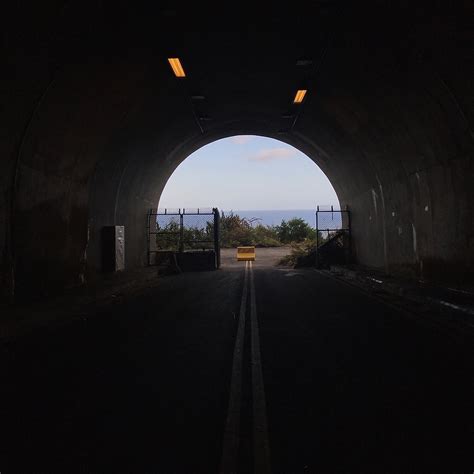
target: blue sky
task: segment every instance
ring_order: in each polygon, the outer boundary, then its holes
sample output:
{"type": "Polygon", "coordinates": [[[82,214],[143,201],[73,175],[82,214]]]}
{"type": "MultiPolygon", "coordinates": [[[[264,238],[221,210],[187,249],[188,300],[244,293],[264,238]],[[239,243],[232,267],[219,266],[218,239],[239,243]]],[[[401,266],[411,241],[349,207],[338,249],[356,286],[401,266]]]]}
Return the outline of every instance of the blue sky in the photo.
{"type": "Polygon", "coordinates": [[[277,140],[262,137],[241,135],[219,140],[199,149],[182,162],[172,175],[166,185],[159,203],[160,208],[176,208],[217,207],[224,210],[254,210],[313,209],[317,205],[338,205],[337,197],[332,186],[326,176],[312,160],[293,147],[277,140]]]}

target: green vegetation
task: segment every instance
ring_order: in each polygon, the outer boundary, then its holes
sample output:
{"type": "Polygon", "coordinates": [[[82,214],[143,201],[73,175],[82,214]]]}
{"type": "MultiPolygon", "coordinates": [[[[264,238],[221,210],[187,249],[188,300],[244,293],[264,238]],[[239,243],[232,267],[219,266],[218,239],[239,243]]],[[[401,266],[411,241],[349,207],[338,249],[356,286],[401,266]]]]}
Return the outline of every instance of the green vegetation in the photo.
{"type": "MultiPolygon", "coordinates": [[[[234,248],[238,246],[251,245],[258,247],[276,247],[295,243],[314,242],[317,233],[302,218],[294,218],[288,221],[283,220],[279,226],[268,226],[260,224],[255,225],[257,219],[243,218],[236,214],[222,212],[220,218],[220,239],[222,248],[234,248]]],[[[213,235],[214,229],[213,223],[208,222],[206,228],[189,227],[185,226],[183,230],[184,249],[212,248],[213,235]]],[[[178,222],[171,222],[164,227],[156,230],[162,233],[156,235],[157,248],[161,250],[179,250],[180,234],[180,226],[178,222]]]]}
{"type": "Polygon", "coordinates": [[[282,242],[279,241],[275,226],[265,226],[261,224],[253,225],[256,220],[244,218],[232,213],[226,215],[222,211],[220,220],[221,234],[221,246],[224,248],[232,248],[244,245],[254,245],[260,247],[270,247],[281,246],[282,242]]]}
{"type": "Polygon", "coordinates": [[[293,218],[287,222],[283,220],[280,225],[275,227],[278,238],[282,243],[298,243],[303,242],[307,240],[316,240],[316,233],[315,229],[311,228],[303,219],[299,218],[293,218]]]}
{"type": "Polygon", "coordinates": [[[226,215],[222,212],[221,217],[221,246],[224,248],[231,248],[242,245],[254,245],[257,247],[275,247],[297,242],[301,242],[308,240],[315,239],[316,235],[315,231],[302,218],[293,218],[287,222],[283,220],[279,226],[266,226],[261,224],[253,225],[255,220],[243,218],[233,213],[226,215]]]}
{"type": "MultiPolygon", "coordinates": [[[[198,249],[213,249],[214,247],[213,241],[214,237],[214,223],[208,222],[205,228],[183,226],[182,237],[183,249],[187,250],[198,249]]],[[[176,221],[171,221],[166,226],[156,229],[160,233],[156,235],[156,244],[158,250],[169,250],[178,251],[181,240],[180,224],[176,221]]]]}

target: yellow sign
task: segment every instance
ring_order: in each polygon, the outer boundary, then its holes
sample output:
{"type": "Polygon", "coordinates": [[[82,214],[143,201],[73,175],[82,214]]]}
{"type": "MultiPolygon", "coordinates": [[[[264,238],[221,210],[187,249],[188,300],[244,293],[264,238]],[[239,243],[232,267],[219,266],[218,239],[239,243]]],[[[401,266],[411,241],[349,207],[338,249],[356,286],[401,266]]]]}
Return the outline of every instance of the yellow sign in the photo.
{"type": "Polygon", "coordinates": [[[256,256],[255,253],[255,246],[239,246],[241,247],[237,247],[237,260],[240,261],[255,261],[256,256]]]}

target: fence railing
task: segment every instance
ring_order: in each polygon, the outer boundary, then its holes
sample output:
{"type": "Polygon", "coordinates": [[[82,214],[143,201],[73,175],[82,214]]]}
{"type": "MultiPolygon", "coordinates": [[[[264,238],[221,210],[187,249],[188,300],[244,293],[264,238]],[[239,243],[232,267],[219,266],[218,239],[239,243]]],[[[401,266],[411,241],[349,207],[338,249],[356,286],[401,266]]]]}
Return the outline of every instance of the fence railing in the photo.
{"type": "Polygon", "coordinates": [[[316,254],[317,259],[316,264],[320,266],[326,263],[348,263],[351,259],[351,230],[350,213],[348,208],[342,209],[336,209],[332,206],[317,206],[316,215],[316,245],[317,249],[316,254]]]}
{"type": "Polygon", "coordinates": [[[157,253],[167,251],[183,253],[187,251],[212,250],[216,251],[217,266],[220,266],[219,223],[219,212],[217,208],[209,209],[201,209],[168,209],[150,210],[147,217],[148,253],[148,264],[153,265],[156,260],[154,257],[157,253]]]}

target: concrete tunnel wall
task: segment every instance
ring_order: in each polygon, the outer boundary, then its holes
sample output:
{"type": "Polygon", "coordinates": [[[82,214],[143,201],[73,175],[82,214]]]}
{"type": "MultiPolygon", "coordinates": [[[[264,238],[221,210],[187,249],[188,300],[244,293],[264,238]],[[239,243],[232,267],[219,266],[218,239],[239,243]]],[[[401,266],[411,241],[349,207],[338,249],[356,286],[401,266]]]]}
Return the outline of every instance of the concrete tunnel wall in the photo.
{"type": "MultiPolygon", "coordinates": [[[[2,190],[0,218],[4,231],[0,239],[2,287],[5,298],[14,293],[20,298],[33,294],[48,294],[95,279],[101,273],[100,230],[105,225],[126,225],[126,268],[140,267],[146,263],[145,211],[156,206],[165,183],[177,165],[194,150],[218,138],[243,133],[274,137],[300,148],[322,168],[334,186],[342,205],[348,205],[352,212],[354,250],[358,263],[416,277],[458,282],[474,277],[473,105],[474,87],[466,77],[473,65],[466,43],[471,37],[459,23],[460,9],[454,18],[435,16],[405,33],[359,23],[344,24],[327,53],[294,128],[285,130],[281,123],[282,106],[274,98],[294,91],[284,89],[286,77],[268,84],[268,97],[259,97],[247,88],[244,100],[239,90],[210,77],[208,90],[215,95],[208,107],[215,119],[199,127],[189,103],[189,91],[171,75],[165,59],[141,44],[112,44],[98,41],[92,27],[85,43],[75,41],[82,30],[64,44],[76,46],[63,62],[59,58],[63,43],[53,45],[49,38],[38,48],[33,34],[18,38],[10,30],[10,46],[2,97],[2,190]]],[[[272,65],[293,54],[283,38],[266,64],[248,80],[259,84],[272,65]]],[[[227,78],[235,74],[235,63],[229,62],[222,67],[227,78]]]]}

